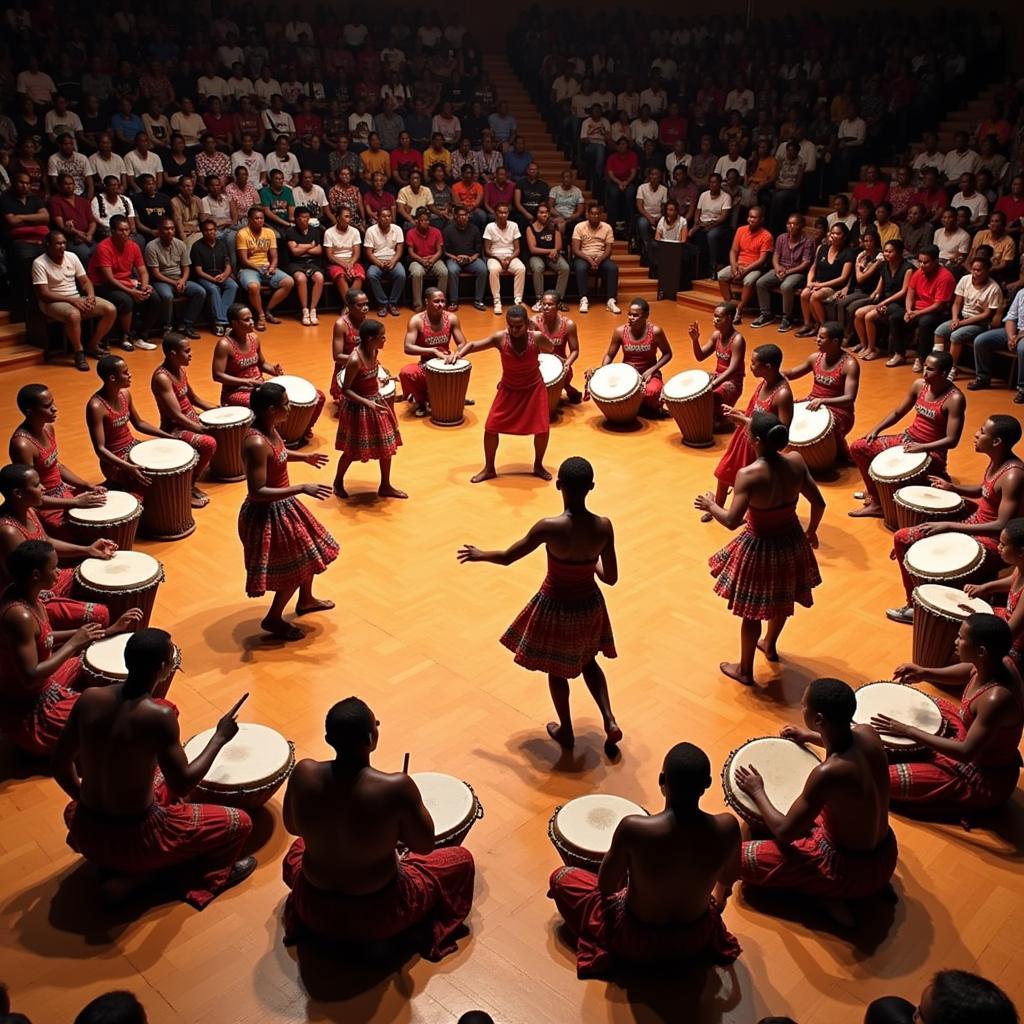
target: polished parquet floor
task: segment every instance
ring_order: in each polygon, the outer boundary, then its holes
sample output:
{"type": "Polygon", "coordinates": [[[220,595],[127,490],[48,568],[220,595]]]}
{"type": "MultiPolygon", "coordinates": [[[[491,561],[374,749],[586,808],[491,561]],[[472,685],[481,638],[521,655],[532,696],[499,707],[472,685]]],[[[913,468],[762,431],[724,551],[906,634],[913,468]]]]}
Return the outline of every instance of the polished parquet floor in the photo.
{"type": "MultiPolygon", "coordinates": [[[[253,692],[241,718],[273,726],[295,742],[299,756],[325,757],[322,717],[332,702],[353,692],[367,699],[382,722],[377,766],[397,770],[409,750],[413,768],[442,770],[470,781],[487,810],[466,841],[479,865],[470,937],[439,966],[415,959],[397,970],[357,968],[282,947],[280,861],[289,841],[280,819],[280,795],[258,817],[257,874],[199,914],[182,904],[164,904],[109,916],[97,907],[92,873],[64,844],[61,791],[45,776],[18,777],[5,751],[0,786],[0,975],[11,987],[16,1007],[39,1023],[69,1021],[88,999],[115,986],[134,989],[145,1002],[152,1024],[224,1024],[299,1021],[450,1023],[469,1008],[487,1008],[503,1024],[680,1021],[751,1023],[768,1014],[789,1014],[800,1022],[859,1023],[867,1000],[892,991],[914,998],[931,972],[946,965],[979,970],[1022,1002],[1024,883],[1020,872],[1024,811],[1020,793],[1003,819],[975,830],[895,819],[901,850],[896,908],[868,908],[866,923],[853,935],[838,934],[801,906],[755,907],[738,894],[726,915],[745,952],[732,970],[688,971],[670,979],[632,979],[624,986],[575,979],[573,956],[558,938],[553,904],[545,898],[547,875],[559,862],[545,831],[554,806],[583,793],[606,790],[655,808],[659,763],[668,746],[684,738],[703,744],[717,769],[735,746],[797,719],[801,691],[815,676],[836,674],[855,685],[883,677],[909,656],[911,633],[881,615],[901,594],[887,534],[878,520],[849,520],[855,470],[823,484],[829,507],[820,534],[823,584],[784,632],[780,667],[757,664],[758,690],[745,691],[718,674],[718,661],[738,654],[738,623],[713,594],[705,560],[728,536],[718,525],[700,525],[692,497],[707,488],[725,440],[703,452],[684,448],[672,420],[611,433],[591,403],[568,409],[552,431],[548,465],[580,453],[597,465],[593,506],[616,524],[622,580],[606,594],[621,656],[607,666],[617,715],[626,735],[618,764],[602,753],[599,719],[582,685],[573,688],[579,738],[574,755],[560,757],[543,732],[550,711],[545,678],[516,668],[496,639],[543,577],[541,552],[510,568],[456,563],[458,545],[505,546],[561,504],[554,487],[529,477],[530,439],[502,439],[498,480],[475,486],[468,479],[481,466],[481,434],[498,367],[492,351],[476,358],[470,390],[478,403],[460,428],[445,430],[402,414],[404,445],[395,461],[395,482],[413,496],[408,502],[379,502],[375,464],[352,468],[349,503],[331,499],[315,509],[341,542],[342,557],[320,580],[319,591],[337,602],[337,611],[307,620],[307,640],[286,647],[261,641],[256,628],[266,604],[244,598],[241,552],[235,525],[243,484],[215,484],[194,536],[176,544],[139,544],[166,564],[153,623],[171,629],[185,659],[172,691],[186,736],[210,726],[244,689],[253,692]]],[[[58,398],[63,459],[95,479],[97,470],[84,431],[83,403],[97,381],[64,367],[35,367],[4,376],[0,429],[5,440],[16,422],[14,391],[27,381],[47,380],[58,398]]],[[[330,317],[317,330],[283,324],[262,337],[268,356],[327,390],[330,317]]],[[[868,429],[903,395],[912,375],[867,364],[857,414],[858,432],[868,429]]],[[[1010,409],[1006,390],[970,397],[966,439],[950,462],[955,477],[976,481],[984,467],[969,439],[988,412],[1010,409]]],[[[693,365],[685,309],[663,302],[653,310],[678,352],[669,372],[693,365]]],[[[580,321],[584,366],[596,364],[616,321],[600,307],[580,321]]],[[[152,414],[148,379],[159,353],[129,355],[137,407],[152,414]]],[[[209,399],[218,394],[209,377],[212,336],[193,345],[192,381],[209,399]]],[[[315,444],[332,456],[330,469],[294,468],[294,478],[331,480],[334,453],[332,420],[324,416],[315,444]]],[[[404,320],[391,319],[383,361],[395,374],[400,366],[404,320]]],[[[470,338],[495,330],[497,318],[470,310],[462,315],[470,338]]],[[[787,365],[810,350],[809,343],[786,335],[787,365]]],[[[747,331],[748,344],[780,340],[775,331],[747,331]]],[[[717,782],[705,801],[710,810],[725,806],[717,782]]]]}

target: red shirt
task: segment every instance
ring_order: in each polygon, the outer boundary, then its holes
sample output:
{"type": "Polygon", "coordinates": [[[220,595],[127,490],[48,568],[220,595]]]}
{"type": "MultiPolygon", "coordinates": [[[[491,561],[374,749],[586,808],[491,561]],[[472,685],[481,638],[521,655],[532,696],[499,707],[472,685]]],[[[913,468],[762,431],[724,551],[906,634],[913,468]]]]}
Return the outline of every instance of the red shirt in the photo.
{"type": "Polygon", "coordinates": [[[396,202],[396,197],[391,193],[384,189],[379,195],[372,189],[363,195],[364,206],[368,214],[372,213],[375,215],[383,208],[394,210],[396,202]]]}
{"type": "Polygon", "coordinates": [[[944,189],[938,187],[930,193],[920,189],[914,197],[914,203],[924,206],[929,214],[929,219],[935,220],[949,204],[949,198],[944,189]]]}
{"type": "Polygon", "coordinates": [[[923,270],[918,269],[912,274],[909,287],[915,291],[914,311],[922,310],[938,302],[951,302],[954,295],[956,282],[951,272],[944,267],[939,267],[938,271],[930,280],[925,274],[923,270]]]}
{"type": "Polygon", "coordinates": [[[488,182],[484,188],[485,202],[493,209],[500,203],[506,203],[511,206],[514,197],[515,185],[511,180],[508,180],[504,188],[499,188],[495,182],[488,182]]]}
{"type": "Polygon", "coordinates": [[[1006,195],[999,198],[995,206],[995,211],[1003,213],[1006,216],[1007,224],[1010,225],[1024,217],[1024,198],[1015,198],[1010,195],[1006,195]]]}
{"type": "Polygon", "coordinates": [[[425,235],[420,233],[417,228],[410,228],[406,233],[406,243],[412,252],[421,257],[435,254],[443,250],[443,242],[440,230],[430,225],[425,235]]]}
{"type": "Polygon", "coordinates": [[[853,189],[852,196],[855,205],[862,200],[869,200],[875,206],[886,199],[889,187],[887,183],[879,181],[872,184],[865,182],[858,182],[853,189]]]}
{"type": "Polygon", "coordinates": [[[314,113],[309,114],[298,114],[294,119],[296,131],[296,135],[315,134],[322,135],[322,121],[320,117],[314,113]]]}
{"type": "Polygon", "coordinates": [[[60,218],[65,224],[73,227],[80,231],[85,232],[94,220],[89,203],[82,196],[73,196],[70,200],[61,195],[55,195],[50,200],[48,206],[52,218],[60,218]]]}
{"type": "Polygon", "coordinates": [[[233,132],[234,116],[227,114],[223,114],[219,117],[208,112],[202,116],[207,130],[219,138],[226,136],[230,138],[233,132]]]}
{"type": "Polygon", "coordinates": [[[144,265],[141,251],[134,241],[129,240],[121,251],[117,250],[111,238],[107,238],[100,242],[90,259],[87,272],[90,279],[94,284],[102,285],[107,283],[99,268],[108,267],[112,268],[114,278],[125,283],[136,279],[135,269],[144,265]]]}
{"type": "Polygon", "coordinates": [[[680,115],[675,117],[667,116],[662,119],[659,126],[659,141],[665,146],[671,148],[677,140],[686,140],[688,129],[687,119],[680,115]]]}
{"type": "Polygon", "coordinates": [[[607,174],[613,174],[618,180],[623,181],[628,177],[631,171],[639,167],[638,157],[635,152],[629,150],[624,153],[615,152],[608,156],[605,165],[607,174]]]}
{"type": "Polygon", "coordinates": [[[409,150],[396,149],[392,150],[389,157],[392,174],[407,177],[412,168],[423,172],[423,160],[422,153],[411,146],[409,150]]]}

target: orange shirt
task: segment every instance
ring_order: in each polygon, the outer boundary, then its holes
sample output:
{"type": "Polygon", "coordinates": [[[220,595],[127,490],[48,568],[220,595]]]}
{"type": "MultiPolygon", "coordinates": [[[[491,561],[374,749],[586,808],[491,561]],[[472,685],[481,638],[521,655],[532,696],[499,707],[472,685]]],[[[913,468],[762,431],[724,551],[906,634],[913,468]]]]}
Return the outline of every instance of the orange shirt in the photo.
{"type": "Polygon", "coordinates": [[[764,253],[770,253],[773,249],[774,242],[770,231],[763,227],[753,234],[746,224],[737,229],[734,239],[734,243],[738,256],[738,262],[740,266],[748,266],[756,262],[764,253]]]}
{"type": "Polygon", "coordinates": [[[483,186],[475,180],[467,186],[463,181],[457,180],[451,187],[452,194],[456,204],[464,206],[471,210],[476,207],[483,198],[484,192],[483,186]]]}

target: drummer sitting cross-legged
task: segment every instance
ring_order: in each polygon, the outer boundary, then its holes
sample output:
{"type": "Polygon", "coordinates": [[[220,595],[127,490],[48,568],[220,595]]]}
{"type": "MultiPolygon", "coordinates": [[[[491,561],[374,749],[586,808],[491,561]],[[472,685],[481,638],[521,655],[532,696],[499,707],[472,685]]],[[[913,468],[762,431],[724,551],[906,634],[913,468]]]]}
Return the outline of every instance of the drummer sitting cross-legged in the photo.
{"type": "Polygon", "coordinates": [[[883,451],[901,444],[908,454],[927,453],[931,459],[934,472],[945,478],[948,453],[959,443],[965,421],[966,399],[962,392],[947,379],[952,366],[952,358],[948,352],[935,350],[925,359],[922,377],[912,384],[903,402],[891,411],[863,438],[854,441],[850,446],[850,454],[864,481],[864,506],[847,513],[852,517],[882,517],[883,513],[876,486],[868,471],[872,460],[883,451]],[[900,434],[883,434],[885,430],[898,422],[913,409],[915,416],[908,428],[900,434]]]}
{"type": "Polygon", "coordinates": [[[189,339],[181,333],[169,332],[163,339],[164,360],[153,373],[151,387],[160,415],[160,427],[169,434],[186,442],[197,452],[198,458],[192,477],[192,508],[203,508],[209,503],[209,498],[196,484],[216,453],[217,445],[216,439],[206,432],[196,413],[214,407],[198,397],[190,383],[185,368],[191,363],[192,353],[189,339]]]}
{"type": "Polygon", "coordinates": [[[174,644],[166,631],[146,628],[132,635],[125,647],[124,660],[128,674],[125,682],[88,689],[74,705],[54,755],[55,778],[72,800],[64,812],[70,846],[103,871],[102,895],[117,901],[164,876],[195,909],[203,909],[216,895],[246,878],[256,868],[254,857],[238,858],[253,826],[245,811],[215,805],[184,802],[209,770],[221,749],[239,731],[235,717],[244,697],[221,718],[206,748],[190,764],[181,745],[177,709],[163,698],[168,681],[177,667],[174,644]]]}
{"type": "Polygon", "coordinates": [[[717,359],[711,382],[714,399],[714,427],[721,430],[724,425],[723,408],[735,406],[742,393],[744,379],[745,339],[733,326],[737,308],[731,301],[717,305],[713,312],[714,331],[706,344],[701,344],[699,324],[692,322],[688,329],[693,348],[694,356],[699,362],[714,354],[717,359]]]}
{"type": "Polygon", "coordinates": [[[43,505],[39,513],[48,530],[58,530],[64,526],[67,510],[73,508],[96,508],[102,506],[105,500],[102,487],[91,484],[61,462],[53,425],[57,418],[57,408],[52,392],[45,384],[27,384],[18,391],[16,399],[18,407],[24,418],[15,430],[9,441],[9,458],[12,463],[29,464],[35,468],[43,486],[43,505]]]}
{"type": "Polygon", "coordinates": [[[910,683],[927,680],[946,686],[965,686],[959,706],[940,698],[938,702],[946,728],[937,736],[880,714],[871,723],[884,733],[911,739],[927,748],[921,759],[889,765],[890,798],[903,809],[940,815],[958,815],[972,811],[988,811],[1003,807],[1015,792],[1021,769],[1019,746],[1024,732],[1024,684],[1010,654],[1012,641],[1010,628],[1004,620],[992,614],[970,614],[962,623],[955,643],[959,663],[943,668],[924,668],[914,664],[901,665],[893,672],[899,682],[910,683]]]}
{"type": "Polygon", "coordinates": [[[377,747],[379,722],[364,701],[352,696],[332,706],[326,717],[326,742],[336,751],[333,761],[300,760],[289,780],[284,801],[284,824],[296,837],[282,864],[285,884],[291,889],[284,911],[285,942],[290,945],[306,937],[320,937],[360,947],[408,936],[426,959],[437,960],[456,950],[455,939],[471,909],[475,872],[473,856],[462,847],[434,849],[435,828],[414,781],[404,773],[384,773],[370,766],[370,756],[377,747]]]}
{"type": "Polygon", "coordinates": [[[853,690],[841,680],[817,679],[805,691],[801,705],[805,727],[785,726],[780,735],[799,744],[825,747],[826,758],[809,773],[800,795],[784,815],[766,796],[764,780],[756,768],[738,764],[735,785],[751,799],[773,838],[749,840],[743,843],[741,877],[745,885],[791,890],[822,899],[822,908],[840,924],[854,924],[851,902],[888,891],[898,858],[897,839],[889,825],[889,771],[885,750],[875,730],[866,725],[852,725],[857,701],[853,690]]]}
{"type": "Polygon", "coordinates": [[[903,562],[909,549],[918,539],[954,531],[974,537],[986,550],[985,574],[991,579],[1001,566],[997,551],[1000,533],[1009,522],[1024,511],[1024,465],[1013,449],[1022,436],[1021,426],[1013,416],[995,413],[981,425],[974,438],[975,451],[988,457],[988,462],[981,483],[974,487],[959,486],[939,477],[929,477],[931,486],[972,500],[966,506],[967,516],[961,521],[930,522],[912,527],[899,529],[894,535],[892,556],[896,561],[902,575],[906,598],[905,606],[886,610],[886,614],[892,621],[913,623],[912,593],[914,584],[903,562]]]}
{"type": "Polygon", "coordinates": [[[729,965],[741,954],[740,946],[721,920],[725,902],[740,871],[740,829],[732,814],[709,814],[701,809],[698,802],[712,782],[710,762],[703,751],[690,743],[677,743],[666,755],[658,782],[666,800],[663,811],[649,816],[633,814],[620,821],[597,875],[577,867],[561,867],[552,874],[548,894],[555,902],[576,945],[578,978],[603,976],[616,964],[666,964],[677,970],[687,958],[706,958],[717,964],[729,965]]]}
{"type": "MultiPolygon", "coordinates": [[[[431,287],[426,290],[424,311],[413,315],[409,320],[404,341],[404,354],[418,357],[418,362],[404,366],[399,374],[403,392],[417,417],[425,417],[428,411],[427,378],[423,363],[434,358],[446,360],[454,340],[457,349],[467,344],[457,314],[447,311],[445,295],[441,288],[431,287]]],[[[466,400],[465,405],[473,405],[473,400],[466,400]]]]}
{"type": "Polygon", "coordinates": [[[550,351],[562,360],[565,370],[562,382],[566,397],[571,404],[579,404],[582,400],[582,392],[571,385],[573,374],[572,368],[579,356],[579,342],[577,326],[572,319],[560,312],[560,302],[559,293],[555,290],[549,290],[544,292],[540,299],[540,316],[535,319],[536,327],[550,344],[550,351]]]}

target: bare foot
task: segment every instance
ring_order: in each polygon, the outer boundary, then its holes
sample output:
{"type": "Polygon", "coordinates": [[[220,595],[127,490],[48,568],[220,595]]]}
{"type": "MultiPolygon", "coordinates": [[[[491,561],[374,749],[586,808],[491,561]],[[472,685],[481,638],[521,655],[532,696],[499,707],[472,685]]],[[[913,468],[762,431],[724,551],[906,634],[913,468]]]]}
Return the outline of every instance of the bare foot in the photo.
{"type": "Polygon", "coordinates": [[[493,468],[486,467],[471,478],[471,483],[477,483],[492,479],[497,476],[496,472],[493,468]]]}
{"type": "Polygon", "coordinates": [[[378,495],[385,498],[408,499],[408,493],[389,485],[388,487],[381,487],[378,491],[378,495]]]}
{"type": "Polygon", "coordinates": [[[191,496],[191,506],[194,510],[206,507],[210,501],[209,496],[204,492],[198,488],[193,488],[191,496]]]}
{"type": "Polygon", "coordinates": [[[286,641],[295,641],[304,638],[305,632],[297,627],[286,622],[282,619],[272,619],[268,616],[261,621],[260,625],[263,630],[270,634],[286,641]]]}
{"type": "Polygon", "coordinates": [[[343,485],[335,482],[332,489],[334,494],[341,499],[347,499],[349,496],[343,485]]]}
{"type": "Polygon", "coordinates": [[[821,906],[826,915],[835,923],[844,928],[855,928],[857,924],[857,919],[851,907],[847,901],[835,899],[822,899],[821,906]]]}
{"type": "Polygon", "coordinates": [[[719,667],[722,673],[728,677],[740,683],[745,686],[754,686],[754,681],[752,677],[743,673],[739,663],[728,663],[722,662],[719,667]]]}
{"type": "Polygon", "coordinates": [[[535,464],[533,471],[533,475],[543,480],[548,481],[552,480],[552,474],[542,465],[535,464]]]}
{"type": "Polygon", "coordinates": [[[761,651],[769,662],[776,662],[780,661],[777,649],[773,644],[770,648],[766,640],[759,640],[756,645],[757,649],[761,651]]]}
{"type": "Polygon", "coordinates": [[[566,750],[571,750],[574,746],[574,734],[570,731],[563,731],[557,723],[549,722],[546,726],[547,733],[551,738],[566,750]]]}
{"type": "Polygon", "coordinates": [[[873,502],[868,502],[862,508],[849,511],[847,516],[855,518],[866,517],[883,518],[883,512],[880,504],[873,502]]]}
{"type": "Polygon", "coordinates": [[[617,746],[623,738],[623,734],[621,729],[613,719],[605,726],[606,736],[606,746],[617,746]]]}
{"type": "Polygon", "coordinates": [[[295,610],[296,615],[301,616],[318,612],[332,610],[335,606],[334,601],[323,599],[314,599],[310,604],[304,605],[297,604],[295,610]]]}

